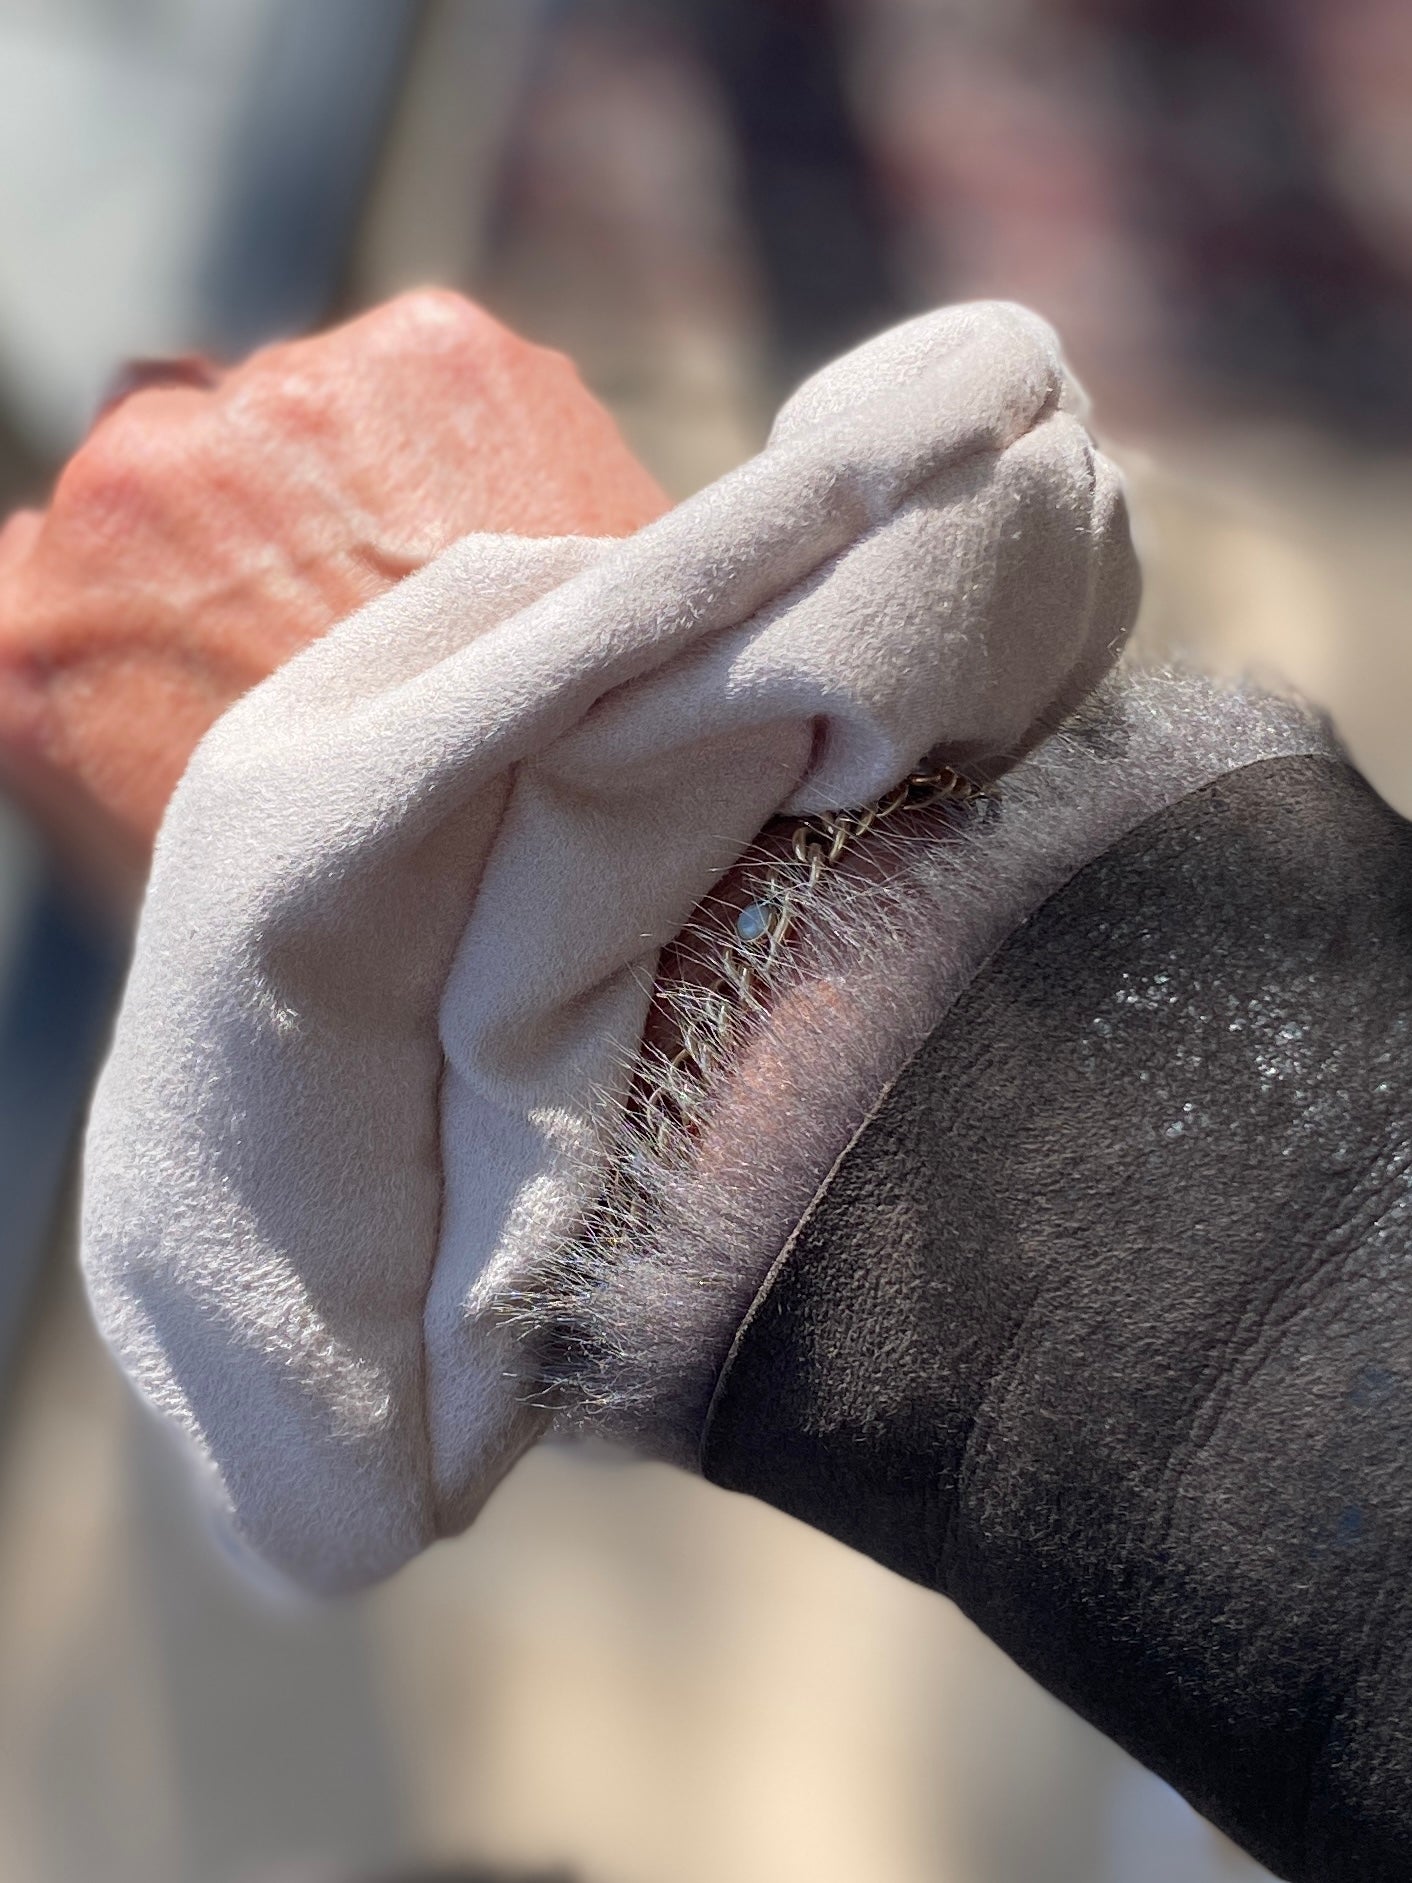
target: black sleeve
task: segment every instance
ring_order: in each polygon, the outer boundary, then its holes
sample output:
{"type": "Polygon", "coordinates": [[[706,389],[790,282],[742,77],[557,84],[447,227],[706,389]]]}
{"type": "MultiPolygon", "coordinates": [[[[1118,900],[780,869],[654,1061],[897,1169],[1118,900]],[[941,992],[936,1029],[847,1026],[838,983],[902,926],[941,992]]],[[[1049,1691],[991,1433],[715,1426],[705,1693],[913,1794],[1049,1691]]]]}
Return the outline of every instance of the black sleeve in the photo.
{"type": "Polygon", "coordinates": [[[1406,1592],[1412,1524],[1412,831],[1338,761],[1299,757],[1251,764],[1162,813],[1080,873],[1006,944],[891,1089],[819,1195],[751,1311],[721,1376],[702,1447],[706,1476],[775,1505],[955,1600],[1024,1669],[1158,1773],[1277,1874],[1298,1883],[1404,1883],[1412,1874],[1412,1641],[1406,1592]]]}

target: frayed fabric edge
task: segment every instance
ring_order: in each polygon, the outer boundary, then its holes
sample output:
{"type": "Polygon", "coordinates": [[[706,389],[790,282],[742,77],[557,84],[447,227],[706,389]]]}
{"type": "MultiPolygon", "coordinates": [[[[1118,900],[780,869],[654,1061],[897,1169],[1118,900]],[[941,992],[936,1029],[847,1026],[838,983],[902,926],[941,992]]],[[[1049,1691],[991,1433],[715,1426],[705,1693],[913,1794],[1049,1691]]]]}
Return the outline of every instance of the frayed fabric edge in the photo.
{"type": "Polygon", "coordinates": [[[1338,751],[1327,725],[1299,703],[1184,669],[1119,668],[1068,722],[1005,773],[999,810],[946,830],[886,834],[886,882],[833,881],[810,907],[808,937],[780,965],[768,1014],[742,1025],[736,1051],[703,1094],[702,1124],[658,1140],[629,1114],[608,1127],[612,1160],[630,1164],[638,1207],[630,1224],[596,1212],[506,1309],[562,1433],[606,1437],[645,1455],[694,1470],[711,1396],[736,1332],[794,1228],[877,1099],[1005,939],[1076,872],[1152,814],[1230,771],[1266,758],[1338,751]]]}

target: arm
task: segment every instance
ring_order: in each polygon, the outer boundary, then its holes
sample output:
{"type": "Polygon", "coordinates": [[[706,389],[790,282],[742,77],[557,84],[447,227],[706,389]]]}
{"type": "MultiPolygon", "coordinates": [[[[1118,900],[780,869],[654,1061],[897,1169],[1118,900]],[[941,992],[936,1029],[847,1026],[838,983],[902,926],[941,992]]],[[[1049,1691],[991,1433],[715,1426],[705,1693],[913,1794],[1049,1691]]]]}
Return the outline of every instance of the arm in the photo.
{"type": "Polygon", "coordinates": [[[1339,1053],[1374,1051],[1365,1014],[1404,1001],[1403,836],[1300,713],[1194,682],[1110,680],[1075,718],[1131,624],[1135,590],[1118,479],[1088,438],[1048,330],[1015,309],[979,306],[914,322],[821,375],[790,404],[762,457],[621,547],[473,541],[447,553],[224,717],[174,800],[88,1145],[84,1253],[99,1321],[152,1402],[196,1444],[245,1535],[290,1573],[327,1588],[370,1581],[461,1526],[547,1421],[546,1386],[578,1417],[792,1511],[966,1603],[1014,1653],[1260,1851],[1310,1883],[1400,1873],[1408,1824],[1396,1692],[1360,1716],[1359,1695],[1402,1644],[1387,1593],[1409,1524],[1394,1472],[1397,1402],[1354,1427],[1347,1472],[1376,1522],[1358,1574],[1297,1552],[1331,1540],[1289,1436],[1301,1406],[1326,1435],[1356,1304],[1397,1341],[1396,1191],[1364,1180],[1400,1169],[1398,1066],[1341,1129],[1339,1053]],[[729,927],[752,893],[752,839],[779,865],[774,811],[809,828],[933,760],[1001,782],[995,809],[946,797],[801,912],[798,940],[663,1137],[647,1130],[653,1079],[689,1044],[688,965],[719,914],[729,927]],[[1273,1295],[1321,1383],[1307,1407],[1246,1368],[1245,1318],[1273,1295]],[[1198,1058],[1220,1073],[1209,1116],[1171,1081],[1198,1058]],[[1351,1237],[1365,1259],[1347,1296],[1314,1287],[1351,1237]],[[1240,1414],[1214,1438],[1188,1460],[1185,1435],[1220,1403],[1240,1414]],[[1274,1125],[1291,1104],[1315,1126],[1286,1156],[1274,1125]],[[1284,1529],[1250,1519],[1271,1484],[1291,1503],[1284,1529]],[[1306,1035],[1328,1047],[1289,1082],[1277,1072],[1306,1035]],[[1232,1606],[1208,1574],[1225,1535],[1232,1606]],[[1094,1007],[1100,969],[1117,1017],[1094,1007]]]}

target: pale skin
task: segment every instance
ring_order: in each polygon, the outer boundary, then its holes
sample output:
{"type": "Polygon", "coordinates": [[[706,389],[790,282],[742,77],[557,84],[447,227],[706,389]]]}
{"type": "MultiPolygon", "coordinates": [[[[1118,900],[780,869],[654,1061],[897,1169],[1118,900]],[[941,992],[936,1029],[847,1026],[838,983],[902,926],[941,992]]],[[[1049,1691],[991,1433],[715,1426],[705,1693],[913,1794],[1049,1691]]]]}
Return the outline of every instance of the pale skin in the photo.
{"type": "Polygon", "coordinates": [[[662,513],[669,502],[564,356],[532,344],[456,293],[433,290],[409,293],[329,333],[269,347],[227,371],[191,360],[135,375],[137,388],[110,405],[62,472],[47,510],[19,512],[0,531],[0,779],[31,810],[63,855],[112,900],[136,897],[165,804],[198,739],[226,707],[295,652],[470,531],[625,536],[662,513]]]}

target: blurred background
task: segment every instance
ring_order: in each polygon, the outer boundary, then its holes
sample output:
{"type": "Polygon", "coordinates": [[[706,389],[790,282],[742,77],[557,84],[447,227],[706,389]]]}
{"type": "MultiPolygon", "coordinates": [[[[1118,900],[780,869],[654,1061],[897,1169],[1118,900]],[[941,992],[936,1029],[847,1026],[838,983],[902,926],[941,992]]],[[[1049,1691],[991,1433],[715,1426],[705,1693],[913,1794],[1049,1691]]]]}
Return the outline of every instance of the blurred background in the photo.
{"type": "MultiPolygon", "coordinates": [[[[1141,638],[1223,666],[1282,676],[1325,705],[1376,786],[1412,813],[1412,530],[1412,12],[1398,0],[223,0],[219,0],[0,0],[0,504],[42,494],[123,359],[202,347],[227,356],[433,279],[466,288],[534,337],[569,350],[673,495],[686,494],[757,447],[780,394],[827,355],[911,310],[984,293],[1025,299],[1056,322],[1130,478],[1150,580],[1141,638]]],[[[331,1610],[273,1610],[229,1579],[88,1327],[73,1271],[66,1198],[71,1147],[120,972],[121,944],[94,929],[18,816],[0,813],[0,1883],[328,1883],[497,1866],[496,1874],[615,1883],[1249,1883],[1260,1874],[1162,1787],[1035,1689],[946,1606],[764,1509],[655,1468],[548,1448],[519,1468],[470,1537],[437,1549],[373,1597],[331,1610]]]]}

